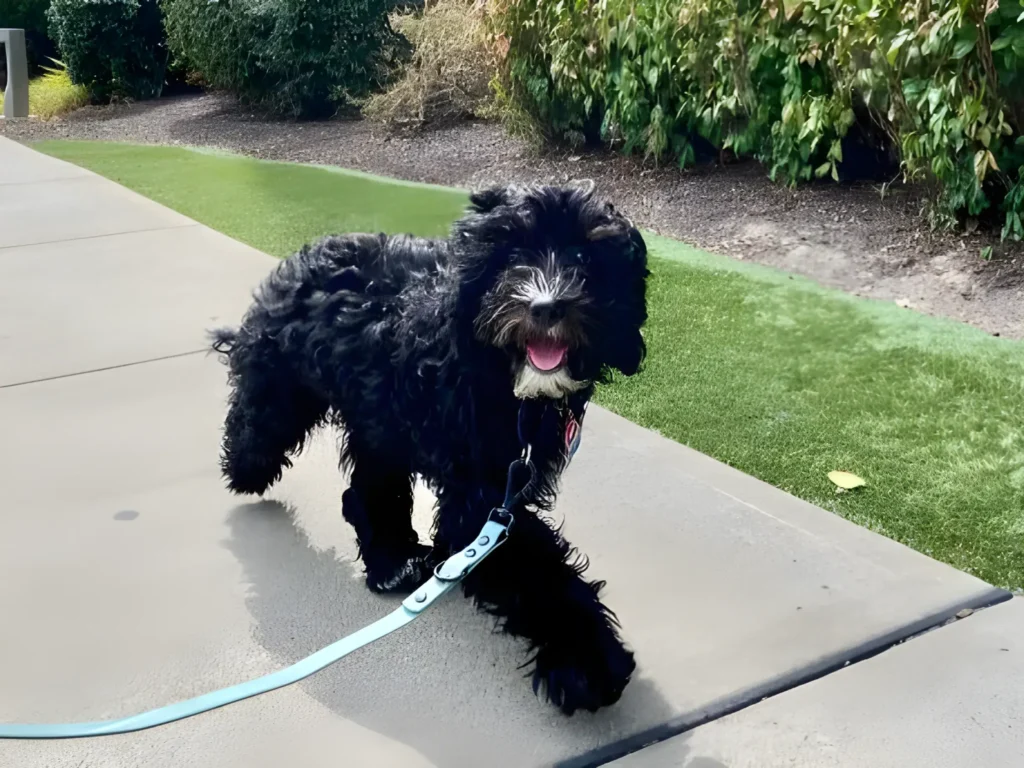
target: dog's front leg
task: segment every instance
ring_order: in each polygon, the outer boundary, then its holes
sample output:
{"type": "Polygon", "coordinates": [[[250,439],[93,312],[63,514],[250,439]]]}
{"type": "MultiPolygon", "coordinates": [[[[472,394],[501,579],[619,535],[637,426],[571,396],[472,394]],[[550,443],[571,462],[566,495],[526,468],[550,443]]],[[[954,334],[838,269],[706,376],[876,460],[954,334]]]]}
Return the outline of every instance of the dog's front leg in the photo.
{"type": "MultiPolygon", "coordinates": [[[[593,711],[618,701],[636,666],[632,654],[620,640],[614,615],[598,598],[603,582],[587,582],[582,577],[587,562],[550,525],[523,506],[513,510],[514,521],[506,542],[465,579],[464,590],[481,608],[498,617],[503,631],[527,639],[534,655],[533,687],[568,715],[579,709],[593,711]]],[[[472,503],[467,495],[449,492],[441,494],[437,530],[439,540],[455,549],[469,544],[490,509],[501,503],[503,493],[496,488],[475,496],[480,502],[472,503]]]]}

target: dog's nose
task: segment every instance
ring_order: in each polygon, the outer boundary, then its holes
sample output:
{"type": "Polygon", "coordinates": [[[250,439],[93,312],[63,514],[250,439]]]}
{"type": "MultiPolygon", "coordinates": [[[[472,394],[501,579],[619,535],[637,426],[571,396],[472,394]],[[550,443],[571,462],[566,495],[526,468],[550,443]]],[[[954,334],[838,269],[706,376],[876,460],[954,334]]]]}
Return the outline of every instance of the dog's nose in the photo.
{"type": "Polygon", "coordinates": [[[557,323],[564,318],[566,311],[565,303],[563,302],[551,299],[538,299],[531,302],[530,307],[531,318],[538,323],[551,324],[557,323]]]}

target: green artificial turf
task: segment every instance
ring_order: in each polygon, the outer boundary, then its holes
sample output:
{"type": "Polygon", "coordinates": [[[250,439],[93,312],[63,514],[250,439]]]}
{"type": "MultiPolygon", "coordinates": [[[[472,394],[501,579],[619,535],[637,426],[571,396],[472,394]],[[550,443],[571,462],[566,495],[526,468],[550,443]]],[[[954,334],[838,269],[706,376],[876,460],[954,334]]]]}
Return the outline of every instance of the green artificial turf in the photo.
{"type": "MultiPolygon", "coordinates": [[[[856,299],[771,270],[707,254],[671,240],[648,235],[652,256],[648,361],[643,374],[601,390],[598,400],[610,409],[799,496],[995,584],[1020,590],[1024,579],[1024,344],[998,339],[957,323],[925,317],[892,305],[856,299]],[[839,468],[862,476],[868,485],[853,492],[837,493],[826,474],[839,468]]],[[[425,234],[443,232],[465,202],[465,193],[384,181],[326,169],[255,161],[181,149],[48,141],[36,148],[91,169],[250,244],[280,256],[312,237],[334,230],[408,230],[425,234]]]]}
{"type": "Polygon", "coordinates": [[[95,171],[200,222],[273,255],[286,256],[316,236],[347,231],[405,233],[428,236],[445,235],[449,224],[465,207],[466,194],[457,190],[383,180],[354,172],[303,165],[255,161],[233,155],[175,147],[126,145],[113,143],[48,141],[33,145],[36,149],[95,171]]]}
{"type": "Polygon", "coordinates": [[[649,359],[642,377],[623,381],[600,393],[599,402],[624,416],[867,527],[1000,586],[1024,587],[1024,344],[998,339],[963,325],[922,316],[896,306],[857,299],[776,272],[718,259],[666,239],[648,238],[654,252],[667,259],[655,261],[649,305],[649,359]],[[866,479],[866,487],[839,494],[826,476],[832,470],[848,470],[866,479]]]}

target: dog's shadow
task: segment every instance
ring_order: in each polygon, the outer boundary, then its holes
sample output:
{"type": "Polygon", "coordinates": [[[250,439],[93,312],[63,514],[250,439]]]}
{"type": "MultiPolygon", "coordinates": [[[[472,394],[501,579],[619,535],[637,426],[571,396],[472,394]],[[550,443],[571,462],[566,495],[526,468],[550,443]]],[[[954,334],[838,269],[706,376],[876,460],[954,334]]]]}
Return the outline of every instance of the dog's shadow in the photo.
{"type": "MultiPolygon", "coordinates": [[[[454,595],[440,602],[413,624],[361,650],[299,684],[306,693],[337,714],[412,747],[438,766],[477,765],[484,754],[490,766],[545,765],[629,738],[672,718],[672,709],[650,681],[641,676],[633,680],[619,703],[594,715],[584,713],[568,719],[534,696],[521,665],[528,653],[517,640],[494,632],[494,620],[476,611],[468,601],[454,595]]],[[[363,584],[361,564],[332,550],[317,549],[297,521],[295,512],[278,501],[264,501],[235,508],[229,517],[230,537],[226,545],[241,563],[250,588],[246,603],[254,622],[255,638],[283,667],[380,618],[400,605],[400,599],[372,595],[363,584]]]]}

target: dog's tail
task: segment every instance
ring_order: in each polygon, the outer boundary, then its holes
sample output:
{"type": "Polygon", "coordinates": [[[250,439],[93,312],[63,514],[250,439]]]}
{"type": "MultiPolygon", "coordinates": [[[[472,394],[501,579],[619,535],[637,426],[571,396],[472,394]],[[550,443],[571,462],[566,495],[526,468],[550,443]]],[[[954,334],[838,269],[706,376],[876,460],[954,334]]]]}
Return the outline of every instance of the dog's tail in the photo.
{"type": "Polygon", "coordinates": [[[227,355],[232,352],[236,345],[239,335],[238,330],[231,328],[219,328],[208,332],[208,336],[212,350],[218,353],[227,355]]]}

